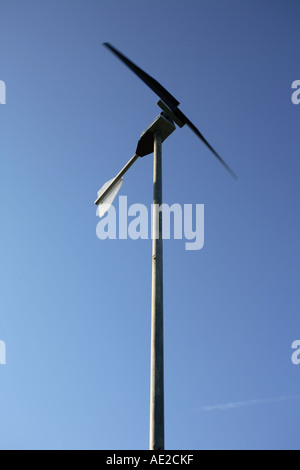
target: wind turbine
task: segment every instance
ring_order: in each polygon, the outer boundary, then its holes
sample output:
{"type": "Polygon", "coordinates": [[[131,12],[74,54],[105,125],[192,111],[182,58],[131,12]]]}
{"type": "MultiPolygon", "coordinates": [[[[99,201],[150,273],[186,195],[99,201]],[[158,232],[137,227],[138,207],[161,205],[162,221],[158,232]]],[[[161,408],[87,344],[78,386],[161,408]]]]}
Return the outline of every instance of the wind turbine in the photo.
{"type": "Polygon", "coordinates": [[[159,82],[145,72],[109,43],[103,44],[112,52],[133,72],[161,98],[157,103],[163,111],[141,135],[134,155],[117,175],[116,177],[106,183],[99,191],[95,203],[98,207],[98,211],[100,218],[109,209],[123,182],[123,176],[136,161],[140,157],[153,153],[154,157],[153,182],[153,203],[152,288],[151,337],[151,375],[150,398],[150,450],[164,450],[164,367],[163,316],[163,250],[162,227],[162,214],[159,209],[162,203],[162,143],[176,128],[174,122],[181,128],[186,124],[200,139],[232,176],[236,179],[236,175],[229,166],[212,147],[197,128],[182,112],[178,107],[179,103],[159,82]]]}

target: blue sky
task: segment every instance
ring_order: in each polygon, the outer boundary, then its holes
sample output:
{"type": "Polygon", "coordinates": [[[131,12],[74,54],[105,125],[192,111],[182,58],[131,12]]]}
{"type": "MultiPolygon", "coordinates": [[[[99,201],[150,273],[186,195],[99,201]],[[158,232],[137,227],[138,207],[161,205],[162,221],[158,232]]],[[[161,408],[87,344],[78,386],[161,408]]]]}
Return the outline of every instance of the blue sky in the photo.
{"type": "MultiPolygon", "coordinates": [[[[292,82],[299,79],[299,2],[292,0],[199,0],[173,1],[101,0],[0,1],[0,77],[7,85],[7,104],[0,106],[1,134],[1,254],[0,339],[6,343],[8,364],[0,366],[0,449],[148,449],[149,421],[151,277],[151,240],[99,240],[96,236],[97,217],[93,202],[101,185],[116,174],[134,153],[139,135],[159,113],[154,94],[101,45],[108,40],[158,80],[181,102],[180,107],[240,177],[236,183],[188,128],[178,129],[163,145],[164,202],[205,205],[205,245],[201,251],[185,251],[184,240],[164,241],[165,380],[166,448],[177,449],[299,449],[300,398],[299,391],[300,368],[291,363],[291,342],[300,339],[299,308],[299,170],[299,136],[300,106],[291,104],[292,82]]],[[[142,203],[150,207],[152,196],[152,155],[139,160],[126,176],[120,194],[128,196],[128,204],[142,203]]]]}

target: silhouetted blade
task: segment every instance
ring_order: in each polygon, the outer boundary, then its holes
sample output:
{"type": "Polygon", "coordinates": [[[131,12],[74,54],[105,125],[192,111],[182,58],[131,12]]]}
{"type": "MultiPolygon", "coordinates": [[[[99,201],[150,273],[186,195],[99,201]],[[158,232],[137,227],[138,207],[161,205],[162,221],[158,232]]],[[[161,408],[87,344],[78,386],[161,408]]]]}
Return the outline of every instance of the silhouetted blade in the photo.
{"type": "Polygon", "coordinates": [[[176,109],[175,111],[174,109],[174,114],[183,122],[189,126],[190,128],[202,141],[210,150],[220,162],[235,179],[237,179],[237,176],[229,166],[219,155],[209,143],[201,133],[191,121],[178,109],[176,109]]]}
{"type": "Polygon", "coordinates": [[[109,43],[102,43],[112,52],[124,63],[145,83],[157,94],[170,109],[173,113],[179,120],[183,124],[187,124],[190,128],[202,141],[210,150],[220,162],[235,179],[237,179],[237,177],[231,168],[227,164],[218,154],[208,142],[196,127],[178,108],[179,102],[158,82],[152,77],[145,72],[136,65],[113,46],[109,43]]]}
{"type": "Polygon", "coordinates": [[[119,51],[110,44],[105,42],[104,45],[108,48],[124,63],[145,83],[169,106],[172,111],[180,104],[161,84],[141,69],[130,60],[127,58],[119,51]]]}

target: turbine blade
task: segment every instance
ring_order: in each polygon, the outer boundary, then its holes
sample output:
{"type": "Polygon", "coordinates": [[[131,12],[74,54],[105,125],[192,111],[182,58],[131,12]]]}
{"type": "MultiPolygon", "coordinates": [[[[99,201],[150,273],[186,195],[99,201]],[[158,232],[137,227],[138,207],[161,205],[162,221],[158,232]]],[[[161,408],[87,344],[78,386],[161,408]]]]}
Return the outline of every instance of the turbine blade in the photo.
{"type": "Polygon", "coordinates": [[[190,128],[202,141],[206,145],[219,161],[234,178],[237,179],[236,175],[226,162],[222,159],[192,122],[178,109],[179,102],[158,82],[156,80],[141,69],[113,46],[108,42],[102,44],[105,46],[112,52],[124,63],[145,83],[158,95],[171,110],[173,113],[179,120],[183,124],[187,124],[190,128]]]}
{"type": "Polygon", "coordinates": [[[180,104],[161,84],[156,80],[145,72],[125,56],[113,46],[109,43],[103,43],[103,45],[107,47],[112,52],[124,63],[145,83],[169,106],[172,111],[180,104]]]}
{"type": "Polygon", "coordinates": [[[177,108],[174,112],[174,113],[180,120],[181,121],[188,125],[188,126],[200,139],[210,150],[231,175],[233,178],[237,180],[237,176],[227,163],[220,156],[209,143],[202,134],[192,122],[178,109],[177,108]]]}

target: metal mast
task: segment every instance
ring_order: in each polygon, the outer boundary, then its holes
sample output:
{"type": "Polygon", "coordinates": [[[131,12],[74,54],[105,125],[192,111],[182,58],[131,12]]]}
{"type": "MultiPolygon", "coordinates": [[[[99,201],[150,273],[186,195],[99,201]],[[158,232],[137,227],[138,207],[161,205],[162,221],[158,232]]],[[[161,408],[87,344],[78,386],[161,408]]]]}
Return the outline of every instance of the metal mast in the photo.
{"type": "Polygon", "coordinates": [[[164,450],[164,349],[163,326],[163,250],[162,227],[162,212],[159,210],[162,203],[162,138],[159,131],[154,134],[154,152],[153,175],[153,212],[152,255],[152,303],[151,326],[151,376],[150,399],[150,450],[164,450]]]}

